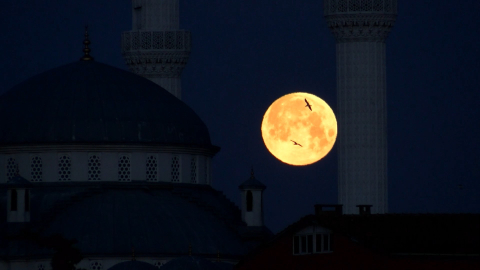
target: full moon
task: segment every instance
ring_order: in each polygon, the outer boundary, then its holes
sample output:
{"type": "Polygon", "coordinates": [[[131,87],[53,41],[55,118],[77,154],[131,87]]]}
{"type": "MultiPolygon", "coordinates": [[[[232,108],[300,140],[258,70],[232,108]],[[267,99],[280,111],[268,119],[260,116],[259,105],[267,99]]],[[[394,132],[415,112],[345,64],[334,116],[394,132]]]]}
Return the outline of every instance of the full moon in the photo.
{"type": "Polygon", "coordinates": [[[326,156],[332,148],[335,142],[337,134],[337,123],[336,118],[332,110],[327,103],[320,98],[312,94],[300,92],[284,95],[272,103],[266,112],[263,119],[261,129],[263,139],[267,148],[273,156],[285,163],[298,166],[307,165],[314,163],[326,156]]]}

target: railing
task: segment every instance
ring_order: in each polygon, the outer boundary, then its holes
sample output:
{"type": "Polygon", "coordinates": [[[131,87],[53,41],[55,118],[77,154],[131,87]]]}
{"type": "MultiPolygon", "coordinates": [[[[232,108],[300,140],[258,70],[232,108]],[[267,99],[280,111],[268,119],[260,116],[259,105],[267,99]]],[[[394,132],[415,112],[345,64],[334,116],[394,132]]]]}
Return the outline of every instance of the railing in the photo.
{"type": "Polygon", "coordinates": [[[372,13],[391,14],[397,14],[397,0],[324,0],[324,13],[327,17],[328,15],[345,14],[372,13]]]}
{"type": "Polygon", "coordinates": [[[122,52],[134,51],[141,50],[159,50],[163,51],[168,50],[176,51],[180,50],[185,51],[190,51],[191,45],[191,33],[188,31],[179,30],[175,31],[130,31],[122,33],[122,52]]]}

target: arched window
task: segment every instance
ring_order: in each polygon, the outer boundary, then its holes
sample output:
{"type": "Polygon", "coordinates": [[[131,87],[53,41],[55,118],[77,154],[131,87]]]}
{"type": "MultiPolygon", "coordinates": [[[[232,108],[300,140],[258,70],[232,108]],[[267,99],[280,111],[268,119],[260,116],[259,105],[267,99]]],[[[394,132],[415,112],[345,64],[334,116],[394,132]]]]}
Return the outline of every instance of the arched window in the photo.
{"type": "Polygon", "coordinates": [[[253,196],[251,191],[249,190],[248,189],[246,196],[247,212],[249,212],[253,211],[253,196]]]}
{"type": "Polygon", "coordinates": [[[197,171],[196,158],[194,155],[191,159],[191,183],[197,183],[197,171]]]}
{"type": "Polygon", "coordinates": [[[152,155],[147,157],[146,168],[146,180],[151,182],[158,181],[157,174],[158,176],[158,166],[157,157],[154,155],[152,155]]]}
{"type": "Polygon", "coordinates": [[[101,178],[101,163],[100,156],[95,154],[90,156],[89,155],[88,166],[88,180],[91,181],[99,181],[101,178]]]}
{"type": "Polygon", "coordinates": [[[130,158],[127,156],[122,156],[119,158],[118,165],[118,180],[121,181],[130,181],[130,158]]]}
{"type": "Polygon", "coordinates": [[[59,157],[59,164],[58,162],[59,170],[59,181],[70,181],[71,179],[71,159],[70,157],[66,155],[63,155],[59,157]]]}
{"type": "Polygon", "coordinates": [[[164,261],[157,261],[154,263],[154,267],[155,266],[159,268],[163,266],[165,264],[164,261]]]}
{"type": "Polygon", "coordinates": [[[103,265],[102,262],[98,261],[91,261],[90,264],[90,269],[95,270],[101,270],[103,269],[103,265]]]}
{"type": "Polygon", "coordinates": [[[7,180],[11,180],[13,177],[19,173],[18,165],[17,161],[13,158],[8,158],[7,162],[7,166],[6,170],[7,174],[7,180]]]}
{"type": "Polygon", "coordinates": [[[171,171],[171,181],[174,182],[179,182],[180,180],[180,167],[179,158],[178,156],[174,156],[173,158],[172,156],[171,171]]]}
{"type": "Polygon", "coordinates": [[[38,182],[42,181],[43,173],[43,166],[41,157],[37,156],[33,156],[31,162],[31,178],[33,182],[38,182]]]}
{"type": "Polygon", "coordinates": [[[30,204],[29,191],[27,188],[25,191],[25,212],[29,212],[30,210],[30,204]]]}
{"type": "Polygon", "coordinates": [[[11,189],[11,204],[10,204],[11,206],[10,210],[13,211],[17,211],[17,192],[14,188],[12,191],[11,189]]]}

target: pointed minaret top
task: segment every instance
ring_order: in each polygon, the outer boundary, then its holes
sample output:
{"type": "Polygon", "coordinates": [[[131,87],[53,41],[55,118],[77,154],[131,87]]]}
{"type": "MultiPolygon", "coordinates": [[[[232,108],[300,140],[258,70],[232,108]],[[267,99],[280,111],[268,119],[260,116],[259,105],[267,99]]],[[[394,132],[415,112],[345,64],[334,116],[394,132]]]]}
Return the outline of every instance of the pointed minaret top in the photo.
{"type": "Polygon", "coordinates": [[[85,35],[84,33],[85,38],[83,42],[84,46],[83,53],[84,51],[84,56],[79,60],[86,61],[94,60],[95,59],[91,56],[90,55],[90,51],[91,51],[89,47],[87,46],[90,44],[88,32],[88,26],[89,25],[85,26],[85,35]]]}
{"type": "Polygon", "coordinates": [[[239,186],[239,189],[243,190],[248,189],[258,189],[262,190],[266,189],[266,186],[258,180],[255,178],[254,173],[253,167],[252,166],[250,178],[248,179],[239,186]]]}

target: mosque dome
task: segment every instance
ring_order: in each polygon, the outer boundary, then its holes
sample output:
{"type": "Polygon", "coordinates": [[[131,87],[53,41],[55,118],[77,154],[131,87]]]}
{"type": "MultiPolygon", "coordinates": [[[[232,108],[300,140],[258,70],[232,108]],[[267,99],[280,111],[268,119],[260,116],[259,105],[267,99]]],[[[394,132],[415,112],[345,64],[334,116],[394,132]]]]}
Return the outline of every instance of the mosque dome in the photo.
{"type": "Polygon", "coordinates": [[[135,74],[94,61],[78,61],[48,71],[34,77],[14,87],[0,97],[0,145],[25,144],[49,144],[53,143],[72,144],[143,144],[212,146],[207,126],[191,108],[164,89],[149,80],[135,74]]]}

